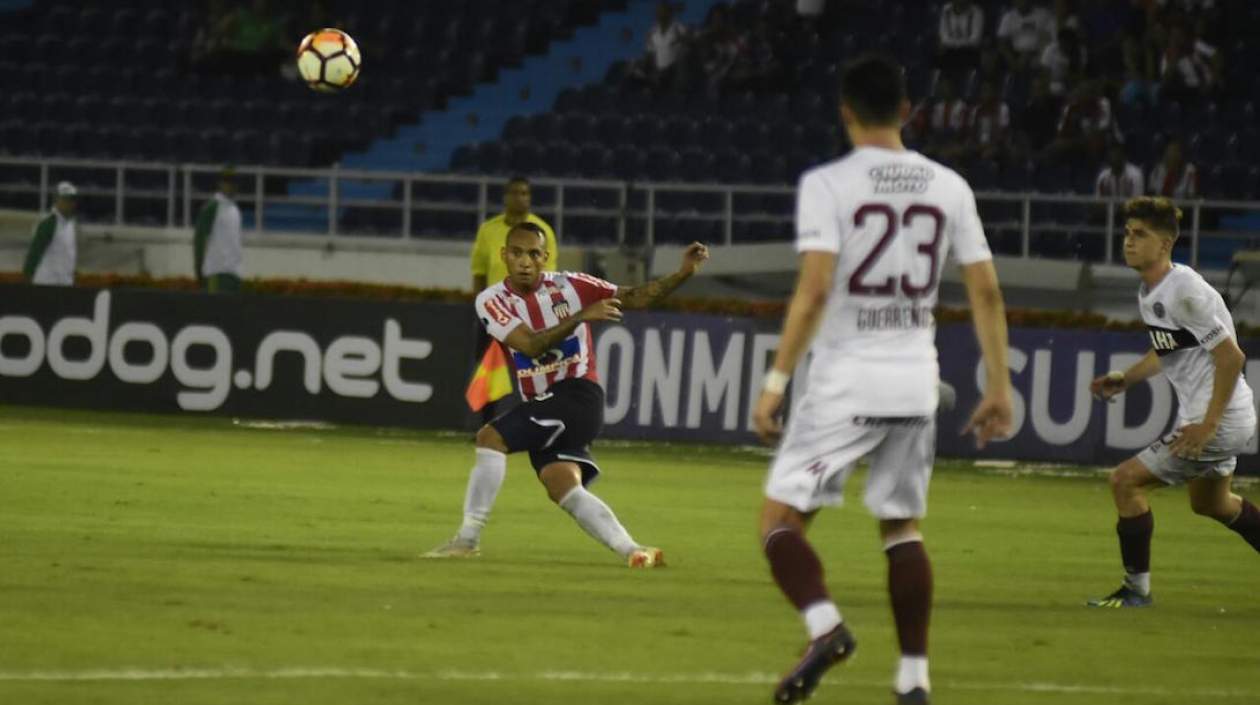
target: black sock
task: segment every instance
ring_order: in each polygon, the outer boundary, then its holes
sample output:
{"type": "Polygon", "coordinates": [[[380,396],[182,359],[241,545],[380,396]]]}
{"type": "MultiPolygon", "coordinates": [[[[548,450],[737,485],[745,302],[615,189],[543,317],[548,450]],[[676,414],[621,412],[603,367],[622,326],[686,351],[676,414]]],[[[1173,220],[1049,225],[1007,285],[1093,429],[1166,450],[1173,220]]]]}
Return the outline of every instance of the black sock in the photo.
{"type": "Polygon", "coordinates": [[[1115,528],[1119,538],[1121,554],[1125,572],[1133,574],[1150,572],[1150,547],[1153,530],[1153,514],[1149,509],[1146,513],[1133,517],[1120,517],[1115,528]]]}

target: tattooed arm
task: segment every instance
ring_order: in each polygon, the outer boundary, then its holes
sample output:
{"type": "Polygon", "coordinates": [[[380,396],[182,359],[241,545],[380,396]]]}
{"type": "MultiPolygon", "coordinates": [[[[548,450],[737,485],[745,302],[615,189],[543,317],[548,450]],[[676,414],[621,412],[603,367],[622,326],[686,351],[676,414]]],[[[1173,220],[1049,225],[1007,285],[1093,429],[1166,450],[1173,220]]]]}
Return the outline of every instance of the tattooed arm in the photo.
{"type": "Polygon", "coordinates": [[[618,288],[617,295],[625,308],[644,308],[667,296],[693,275],[710,255],[706,246],[697,242],[691,244],[684,253],[682,263],[678,271],[670,275],[633,287],[618,288]]]}

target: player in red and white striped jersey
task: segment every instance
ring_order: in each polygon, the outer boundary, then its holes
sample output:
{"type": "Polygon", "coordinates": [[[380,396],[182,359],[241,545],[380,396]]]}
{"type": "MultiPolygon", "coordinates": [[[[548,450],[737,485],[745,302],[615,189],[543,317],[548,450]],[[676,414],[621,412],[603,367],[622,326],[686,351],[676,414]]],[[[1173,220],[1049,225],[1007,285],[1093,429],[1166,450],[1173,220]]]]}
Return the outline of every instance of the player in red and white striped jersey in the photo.
{"type": "Polygon", "coordinates": [[[547,259],[546,241],[540,228],[527,221],[511,229],[501,254],[510,274],[504,281],[487,288],[476,297],[476,311],[490,335],[510,349],[524,403],[483,426],[477,434],[476,464],[472,470],[465,501],[463,525],[454,538],[424,555],[433,558],[478,556],[480,536],[504,476],[508,453],[526,451],[550,498],[571,515],[587,533],[625,558],[631,567],[651,567],[664,564],[661,550],[636,543],[604,502],[584,488],[601,473],[588,448],[603,426],[604,392],[599,384],[590,322],[622,319],[621,307],[643,307],[667,295],[693,275],[708,257],[708,248],[697,242],[687,248],[678,272],[638,287],[624,288],[582,273],[542,271],[547,259]]]}

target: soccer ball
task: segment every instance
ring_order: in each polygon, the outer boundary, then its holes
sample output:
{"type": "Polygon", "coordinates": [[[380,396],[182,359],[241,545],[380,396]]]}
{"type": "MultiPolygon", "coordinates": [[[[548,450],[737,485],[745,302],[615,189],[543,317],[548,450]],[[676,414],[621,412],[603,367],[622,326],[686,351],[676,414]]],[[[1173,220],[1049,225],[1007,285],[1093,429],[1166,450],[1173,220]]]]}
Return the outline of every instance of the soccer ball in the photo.
{"type": "Polygon", "coordinates": [[[297,50],[297,67],[302,77],[312,89],[323,92],[335,92],[346,88],[353,84],[359,75],[361,64],[361,55],[356,42],[345,32],[332,28],[324,28],[311,33],[304,37],[297,50]]]}

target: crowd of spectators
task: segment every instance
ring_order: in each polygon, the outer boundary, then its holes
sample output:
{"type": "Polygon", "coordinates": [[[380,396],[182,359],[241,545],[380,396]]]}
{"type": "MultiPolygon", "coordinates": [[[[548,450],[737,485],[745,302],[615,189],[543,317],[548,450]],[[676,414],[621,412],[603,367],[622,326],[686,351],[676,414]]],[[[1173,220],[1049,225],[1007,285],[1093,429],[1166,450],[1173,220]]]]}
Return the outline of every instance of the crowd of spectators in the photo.
{"type": "MultiPolygon", "coordinates": [[[[884,49],[929,79],[911,87],[915,105],[905,133],[909,145],[965,171],[977,161],[991,162],[991,171],[1032,171],[1044,164],[1074,173],[1066,190],[1101,192],[1118,158],[1126,174],[1137,168],[1146,192],[1198,196],[1194,142],[1184,128],[1209,129],[1211,124],[1169,129],[1150,118],[1170,109],[1196,115],[1228,96],[1221,38],[1226,18],[1215,0],[952,0],[930,4],[920,19],[934,35],[930,48],[919,43],[859,42],[884,49]]],[[[644,56],[624,73],[624,83],[659,92],[703,93],[715,99],[741,92],[793,94],[814,64],[837,46],[832,39],[843,33],[854,12],[887,12],[871,0],[735,0],[713,6],[702,26],[686,27],[676,19],[676,7],[667,1],[659,4],[644,56]]],[[[902,23],[913,22],[909,9],[902,23]]]]}
{"type": "MultiPolygon", "coordinates": [[[[995,17],[986,17],[985,8],[973,0],[950,0],[940,6],[936,67],[938,72],[930,95],[920,101],[907,134],[910,142],[930,155],[958,165],[970,158],[996,160],[999,167],[1045,164],[1076,170],[1094,169],[1093,193],[1120,196],[1157,193],[1186,197],[1198,195],[1197,169],[1186,158],[1180,134],[1149,135],[1152,128],[1143,117],[1172,106],[1190,112],[1223,96],[1223,56],[1215,44],[1222,15],[1214,0],[1101,0],[1096,2],[1013,0],[995,17]],[[1161,147],[1166,154],[1156,162],[1161,147]]],[[[1083,179],[1071,184],[1082,191],[1083,179]]]]}

